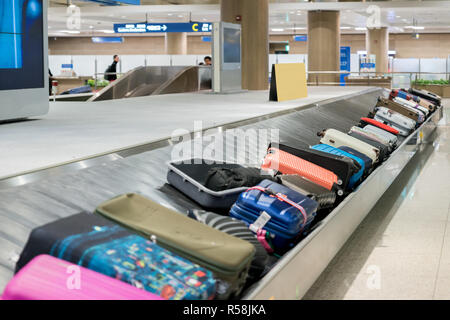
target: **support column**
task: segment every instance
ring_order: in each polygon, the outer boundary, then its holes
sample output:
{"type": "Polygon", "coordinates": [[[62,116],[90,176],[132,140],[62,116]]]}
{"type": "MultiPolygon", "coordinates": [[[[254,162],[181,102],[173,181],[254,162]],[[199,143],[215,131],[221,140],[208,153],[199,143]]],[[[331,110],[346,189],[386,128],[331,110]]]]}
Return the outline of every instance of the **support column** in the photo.
{"type": "Polygon", "coordinates": [[[366,46],[367,54],[369,55],[371,54],[376,55],[376,72],[388,73],[388,62],[389,38],[388,27],[381,27],[379,28],[368,29],[366,33],[366,46]]]}
{"type": "Polygon", "coordinates": [[[165,50],[166,54],[173,55],[186,55],[187,53],[187,33],[166,33],[165,36],[165,50]]]}
{"type": "Polygon", "coordinates": [[[221,0],[221,21],[233,23],[241,23],[242,29],[242,85],[243,89],[254,90],[266,90],[268,87],[268,67],[269,45],[269,0],[221,0]],[[235,20],[237,16],[241,16],[241,22],[235,20]]]}
{"type": "MultiPolygon", "coordinates": [[[[308,11],[308,71],[340,71],[340,11],[333,11],[319,10],[317,11],[308,11]]],[[[316,78],[320,82],[339,82],[339,74],[321,75],[313,74],[309,76],[309,82],[315,82],[316,78]]]]}

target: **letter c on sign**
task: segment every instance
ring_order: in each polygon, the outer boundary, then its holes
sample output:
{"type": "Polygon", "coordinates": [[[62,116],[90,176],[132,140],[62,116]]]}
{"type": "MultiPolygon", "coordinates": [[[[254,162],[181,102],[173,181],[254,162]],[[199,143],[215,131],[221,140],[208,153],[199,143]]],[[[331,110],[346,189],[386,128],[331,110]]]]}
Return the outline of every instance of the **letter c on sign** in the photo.
{"type": "Polygon", "coordinates": [[[192,27],[193,31],[198,32],[198,24],[196,23],[195,24],[194,23],[192,27]]]}

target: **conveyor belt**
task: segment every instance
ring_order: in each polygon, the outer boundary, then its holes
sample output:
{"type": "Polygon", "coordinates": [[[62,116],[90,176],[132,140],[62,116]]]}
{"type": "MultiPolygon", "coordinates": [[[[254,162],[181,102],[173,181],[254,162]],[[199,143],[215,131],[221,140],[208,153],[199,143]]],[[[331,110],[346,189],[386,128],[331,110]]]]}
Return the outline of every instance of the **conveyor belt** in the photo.
{"type": "MultiPolygon", "coordinates": [[[[164,164],[171,159],[172,146],[163,143],[157,144],[157,148],[150,151],[134,154],[133,150],[123,150],[122,158],[118,155],[111,155],[116,161],[100,162],[86,169],[66,172],[62,170],[52,175],[41,175],[39,180],[16,187],[0,187],[0,258],[0,292],[12,276],[16,258],[25,244],[31,229],[46,223],[84,211],[93,211],[97,205],[119,194],[134,192],[140,193],[164,205],[183,213],[192,204],[189,200],[177,196],[177,192],[166,184],[167,169],[164,164]]],[[[291,110],[275,117],[267,116],[250,120],[248,124],[241,122],[239,129],[280,128],[280,141],[295,145],[300,143],[310,145],[318,143],[317,131],[327,128],[334,128],[344,132],[357,123],[360,117],[365,116],[373,107],[378,96],[383,93],[383,89],[373,89],[353,96],[303,108],[299,110],[291,110]]],[[[234,156],[227,155],[227,160],[234,160],[234,156]]],[[[205,147],[210,142],[204,142],[205,147]]],[[[236,123],[229,126],[235,127],[236,123]]]]}

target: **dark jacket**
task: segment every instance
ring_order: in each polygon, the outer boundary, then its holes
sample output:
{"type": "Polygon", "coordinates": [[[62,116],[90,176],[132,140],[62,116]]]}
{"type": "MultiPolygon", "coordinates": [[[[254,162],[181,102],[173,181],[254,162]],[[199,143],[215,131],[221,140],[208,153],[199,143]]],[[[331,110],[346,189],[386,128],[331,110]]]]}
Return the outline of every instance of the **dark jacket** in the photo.
{"type": "MultiPolygon", "coordinates": [[[[116,73],[117,71],[117,62],[115,61],[106,69],[105,73],[116,73]]],[[[116,80],[117,79],[117,75],[115,74],[105,74],[105,80],[112,81],[116,80]]]]}

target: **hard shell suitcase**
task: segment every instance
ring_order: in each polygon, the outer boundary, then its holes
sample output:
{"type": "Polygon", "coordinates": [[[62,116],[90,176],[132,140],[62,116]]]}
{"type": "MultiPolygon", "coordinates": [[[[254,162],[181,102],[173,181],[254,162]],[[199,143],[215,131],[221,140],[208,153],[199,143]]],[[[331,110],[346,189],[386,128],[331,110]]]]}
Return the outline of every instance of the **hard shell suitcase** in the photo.
{"type": "Polygon", "coordinates": [[[241,194],[236,202],[230,210],[230,216],[243,221],[249,224],[251,230],[261,236],[265,236],[275,252],[281,253],[292,248],[302,235],[307,230],[314,218],[318,207],[318,203],[308,197],[277,183],[265,179],[260,185],[251,188],[241,194]]]}
{"type": "Polygon", "coordinates": [[[370,157],[373,163],[377,162],[379,156],[380,150],[360,140],[350,136],[347,134],[334,129],[328,129],[318,133],[318,135],[322,137],[320,140],[320,143],[330,145],[336,148],[343,146],[348,146],[370,157]]]}
{"type": "Polygon", "coordinates": [[[81,213],[45,225],[37,228],[32,231],[16,266],[16,273],[35,257],[42,254],[48,254],[58,258],[84,267],[122,281],[170,300],[191,299],[212,299],[216,291],[216,281],[213,277],[212,272],[166,250],[149,240],[134,234],[111,222],[93,214],[81,213]]]}
{"type": "Polygon", "coordinates": [[[342,150],[329,145],[323,144],[319,144],[317,145],[311,146],[312,149],[317,150],[318,150],[332,154],[338,155],[344,157],[346,157],[358,162],[360,168],[361,169],[357,172],[351,177],[349,185],[348,184],[349,190],[353,188],[358,184],[362,177],[365,169],[365,164],[363,160],[357,157],[342,150]]]}
{"type": "Polygon", "coordinates": [[[249,274],[250,280],[259,280],[260,277],[270,263],[270,257],[268,253],[261,243],[258,240],[254,233],[250,230],[245,222],[226,216],[219,215],[214,213],[195,209],[188,210],[188,217],[200,222],[213,228],[229,234],[229,235],[237,237],[250,243],[255,247],[256,251],[250,267],[249,274]]]}
{"type": "Polygon", "coordinates": [[[441,106],[441,102],[442,98],[439,96],[431,92],[424,90],[423,90],[411,88],[408,91],[408,92],[417,96],[421,98],[423,98],[433,103],[437,106],[441,106]]]}
{"type": "Polygon", "coordinates": [[[392,100],[395,102],[405,106],[407,106],[417,110],[424,114],[425,117],[428,116],[429,112],[430,111],[426,108],[421,106],[415,102],[413,101],[409,101],[405,99],[398,97],[394,97],[392,100]]]}
{"type": "Polygon", "coordinates": [[[391,110],[386,108],[381,107],[378,108],[374,118],[376,120],[384,123],[398,130],[400,135],[404,136],[408,136],[415,128],[417,123],[413,120],[391,110]]]}
{"type": "MultiPolygon", "coordinates": [[[[363,127],[370,124],[386,131],[395,135],[398,135],[399,133],[400,132],[396,129],[392,127],[385,124],[384,123],[368,117],[364,117],[360,119],[360,123],[359,126],[362,127],[363,127]]],[[[371,115],[370,113],[369,116],[371,115]]]]}
{"type": "Polygon", "coordinates": [[[337,149],[339,149],[348,153],[360,159],[364,162],[364,171],[363,176],[366,176],[371,173],[372,169],[373,169],[372,162],[371,158],[370,158],[366,155],[358,151],[346,146],[342,146],[337,149]]]}
{"type": "Polygon", "coordinates": [[[390,152],[390,148],[389,146],[374,140],[368,136],[368,135],[363,132],[350,132],[349,135],[350,136],[362,141],[370,145],[371,145],[379,150],[379,160],[381,161],[385,160],[388,156],[390,152]]]}
{"type": "Polygon", "coordinates": [[[338,155],[325,152],[309,148],[293,147],[282,144],[271,143],[268,150],[272,149],[272,148],[280,150],[315,164],[323,168],[333,172],[339,177],[338,184],[345,189],[353,175],[360,171],[360,165],[356,160],[338,155]]]}
{"type": "Polygon", "coordinates": [[[365,131],[370,132],[376,134],[381,137],[383,137],[394,149],[396,146],[398,141],[398,137],[397,136],[390,133],[377,127],[370,125],[368,125],[363,128],[361,128],[365,131]]]}
{"type": "Polygon", "coordinates": [[[379,97],[376,107],[384,107],[390,109],[399,113],[419,123],[422,123],[425,119],[425,115],[421,112],[420,111],[408,106],[405,106],[401,104],[397,103],[392,100],[386,99],[383,97],[379,97]]]}
{"type": "Polygon", "coordinates": [[[405,89],[401,89],[400,92],[406,95],[409,95],[413,101],[417,102],[420,106],[427,108],[430,112],[434,112],[436,108],[436,107],[435,103],[413,94],[409,92],[405,89]]]}
{"type": "Polygon", "coordinates": [[[329,170],[284,151],[274,148],[270,148],[260,169],[267,170],[274,170],[283,174],[297,174],[315,183],[316,183],[329,190],[336,190],[342,194],[342,190],[339,186],[339,178],[336,174],[329,170]]]}
{"type": "Polygon", "coordinates": [[[167,179],[169,183],[184,194],[198,203],[203,207],[212,210],[224,210],[228,211],[241,193],[251,186],[246,186],[220,191],[215,191],[210,189],[205,186],[208,172],[211,168],[224,168],[228,169],[243,168],[243,166],[237,164],[227,163],[220,164],[208,159],[187,159],[187,161],[178,162],[168,162],[168,168],[167,179]]]}
{"type": "Polygon", "coordinates": [[[373,132],[366,130],[368,129],[358,127],[356,126],[352,126],[354,127],[350,128],[349,134],[353,132],[361,135],[372,140],[382,144],[388,147],[390,153],[394,147],[390,140],[383,136],[373,132]]]}
{"type": "Polygon", "coordinates": [[[250,265],[256,250],[253,245],[245,241],[209,227],[163,206],[138,194],[125,194],[112,199],[98,206],[95,212],[150,239],[154,239],[160,246],[210,270],[219,278],[229,283],[230,287],[226,292],[220,295],[220,299],[225,299],[232,295],[239,295],[245,283],[250,265]]]}
{"type": "Polygon", "coordinates": [[[318,203],[318,210],[325,209],[333,207],[333,206],[336,201],[336,193],[320,186],[298,175],[280,175],[281,183],[285,186],[291,189],[312,199],[318,203]]]}
{"type": "Polygon", "coordinates": [[[20,270],[8,284],[5,289],[2,296],[2,300],[163,300],[160,296],[156,295],[123,282],[88,269],[48,255],[39,255],[31,260],[27,265],[20,270]]]}

